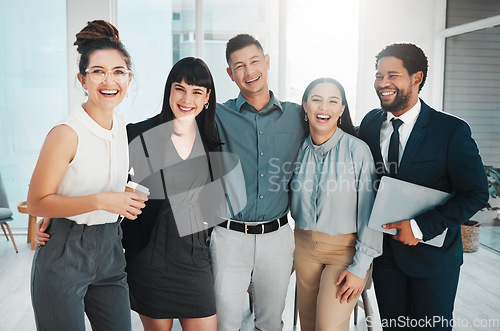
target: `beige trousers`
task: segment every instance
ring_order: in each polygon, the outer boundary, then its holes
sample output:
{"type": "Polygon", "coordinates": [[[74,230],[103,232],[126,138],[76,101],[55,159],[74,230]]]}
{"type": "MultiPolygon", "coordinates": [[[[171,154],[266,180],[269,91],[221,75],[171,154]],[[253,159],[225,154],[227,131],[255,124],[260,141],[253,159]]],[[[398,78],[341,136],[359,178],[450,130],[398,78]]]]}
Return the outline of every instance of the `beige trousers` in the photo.
{"type": "Polygon", "coordinates": [[[297,286],[297,296],[301,329],[303,331],[322,331],[349,330],[349,323],[350,317],[357,300],[342,303],[335,297],[343,283],[336,287],[337,280],[340,275],[353,261],[357,234],[330,235],[308,230],[302,230],[296,226],[295,231],[295,244],[294,261],[296,270],[297,286]]]}

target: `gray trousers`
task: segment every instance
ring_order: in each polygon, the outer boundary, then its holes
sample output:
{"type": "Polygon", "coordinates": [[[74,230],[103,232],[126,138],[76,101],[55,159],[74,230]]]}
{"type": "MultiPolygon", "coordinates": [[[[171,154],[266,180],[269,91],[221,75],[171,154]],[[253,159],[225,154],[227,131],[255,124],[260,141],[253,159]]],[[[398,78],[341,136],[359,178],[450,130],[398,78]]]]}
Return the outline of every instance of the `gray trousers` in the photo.
{"type": "Polygon", "coordinates": [[[267,234],[250,235],[216,226],[212,232],[210,245],[216,300],[218,331],[234,331],[240,329],[243,321],[243,310],[246,302],[248,286],[251,282],[254,302],[255,324],[255,330],[264,331],[279,331],[283,330],[282,316],[285,306],[285,300],[293,262],[294,240],[293,233],[288,223],[278,230],[267,234]]]}
{"type": "Polygon", "coordinates": [[[118,331],[124,331],[131,330],[131,315],[125,269],[125,260],[121,240],[122,234],[119,222],[92,226],[80,225],[66,219],[53,219],[47,231],[51,236],[45,246],[38,247],[35,253],[32,266],[31,281],[31,293],[37,330],[54,331],[58,330],[85,331],[85,312],[90,321],[93,330],[118,331]]]}

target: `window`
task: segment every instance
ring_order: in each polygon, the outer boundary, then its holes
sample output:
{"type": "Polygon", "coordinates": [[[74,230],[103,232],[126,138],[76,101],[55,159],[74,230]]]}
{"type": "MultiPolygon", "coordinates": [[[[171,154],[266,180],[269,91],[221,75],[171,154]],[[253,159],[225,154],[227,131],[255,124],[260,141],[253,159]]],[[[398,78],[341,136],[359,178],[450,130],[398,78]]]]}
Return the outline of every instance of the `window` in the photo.
{"type": "Polygon", "coordinates": [[[200,56],[197,49],[196,31],[201,23],[203,31],[202,56],[210,68],[217,88],[217,97],[220,102],[238,96],[238,89],[226,73],[225,47],[228,40],[239,33],[248,33],[257,38],[271,58],[271,64],[268,80],[270,89],[277,93],[279,76],[286,75],[284,93],[278,97],[299,103],[303,91],[309,82],[321,76],[328,76],[338,79],[344,86],[347,92],[351,109],[355,110],[355,102],[357,57],[359,1],[329,0],[317,0],[311,3],[298,0],[290,0],[282,7],[283,2],[271,0],[208,0],[199,2],[194,0],[149,1],[118,0],[118,26],[122,38],[136,64],[135,73],[136,88],[120,107],[130,122],[143,119],[160,111],[165,81],[172,64],[185,56],[200,56]],[[203,22],[196,22],[196,11],[201,2],[203,6],[203,22]],[[286,31],[286,48],[280,43],[280,31],[286,31]],[[279,66],[287,68],[286,72],[279,72],[279,66]],[[279,62],[283,59],[286,63],[285,67],[279,62]],[[286,26],[283,19],[286,15],[286,26]]]}
{"type": "Polygon", "coordinates": [[[0,168],[14,218],[10,226],[14,229],[27,228],[27,216],[17,212],[16,204],[26,200],[29,182],[44,138],[52,127],[68,113],[66,49],[66,0],[48,0],[44,1],[0,1],[0,31],[9,33],[0,33],[0,43],[2,47],[1,57],[2,69],[0,73],[0,128],[2,135],[0,142],[0,168]]]}
{"type": "MultiPolygon", "coordinates": [[[[443,109],[466,120],[469,124],[480,151],[484,164],[500,167],[500,96],[498,92],[500,88],[500,24],[492,28],[474,28],[469,31],[448,37],[446,44],[444,91],[444,105],[443,109]]],[[[483,0],[479,0],[473,3],[462,0],[448,0],[447,23],[458,23],[471,22],[500,13],[500,3],[483,0]]]]}
{"type": "Polygon", "coordinates": [[[133,71],[134,77],[127,96],[119,107],[120,112],[124,114],[127,122],[137,122],[158,114],[161,110],[166,79],[172,65],[176,50],[173,46],[174,37],[172,33],[172,2],[152,0],[141,1],[127,0],[117,0],[117,27],[120,32],[120,37],[131,56],[134,66],[133,71]]]}
{"type": "Polygon", "coordinates": [[[288,1],[287,24],[287,51],[286,55],[287,65],[287,100],[299,102],[306,87],[310,82],[319,77],[330,77],[338,80],[345,88],[351,114],[354,120],[356,105],[356,93],[358,57],[358,45],[359,5],[358,1],[330,0],[303,1],[299,0],[288,1]]]}
{"type": "Polygon", "coordinates": [[[449,0],[447,3],[446,27],[449,28],[472,22],[482,19],[488,18],[493,16],[500,15],[500,7],[498,1],[494,0],[477,0],[473,1],[467,0],[449,0]]]}

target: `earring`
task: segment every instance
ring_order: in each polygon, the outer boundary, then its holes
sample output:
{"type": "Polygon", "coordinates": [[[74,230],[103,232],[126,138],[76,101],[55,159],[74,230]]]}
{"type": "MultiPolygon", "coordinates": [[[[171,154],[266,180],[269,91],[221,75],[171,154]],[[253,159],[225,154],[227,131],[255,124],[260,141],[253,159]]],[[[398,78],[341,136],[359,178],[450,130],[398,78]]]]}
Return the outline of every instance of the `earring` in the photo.
{"type": "Polygon", "coordinates": [[[86,89],[82,90],[84,91],[84,96],[87,97],[88,95],[88,93],[86,89]]]}
{"type": "Polygon", "coordinates": [[[207,102],[204,106],[205,109],[208,109],[209,105],[209,102],[207,102]]]}
{"type": "Polygon", "coordinates": [[[342,120],[340,116],[338,122],[338,125],[341,125],[342,124],[342,120]]]}
{"type": "Polygon", "coordinates": [[[308,122],[306,121],[308,121],[308,117],[307,114],[304,114],[304,121],[308,122]]]}

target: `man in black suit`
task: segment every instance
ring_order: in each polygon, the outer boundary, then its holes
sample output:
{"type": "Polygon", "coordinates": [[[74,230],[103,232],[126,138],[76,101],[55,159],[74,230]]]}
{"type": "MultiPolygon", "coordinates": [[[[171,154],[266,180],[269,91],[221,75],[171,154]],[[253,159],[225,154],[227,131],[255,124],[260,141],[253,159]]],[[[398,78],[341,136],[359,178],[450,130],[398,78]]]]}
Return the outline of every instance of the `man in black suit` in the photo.
{"type": "Polygon", "coordinates": [[[414,44],[402,43],[386,46],[376,57],[376,77],[374,86],[381,103],[381,109],[374,109],[365,116],[359,128],[359,136],[370,146],[379,176],[388,175],[409,182],[454,194],[445,204],[420,214],[413,219],[385,225],[386,228],[396,228],[399,232],[394,236],[384,234],[384,254],[374,260],[373,277],[377,300],[384,330],[411,330],[416,329],[451,330],[453,323],[453,308],[463,256],[460,226],[485,205],[488,199],[487,182],[483,165],[475,142],[471,136],[471,130],[466,122],[454,116],[433,109],[423,102],[418,95],[426,80],[428,63],[424,52],[414,44]],[[442,248],[420,243],[420,239],[428,240],[443,232],[448,227],[448,232],[442,248]]]}

